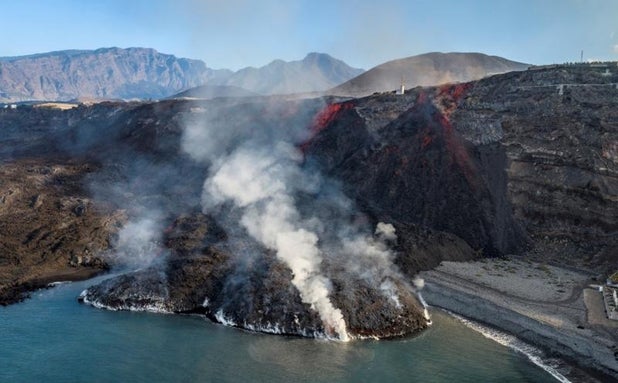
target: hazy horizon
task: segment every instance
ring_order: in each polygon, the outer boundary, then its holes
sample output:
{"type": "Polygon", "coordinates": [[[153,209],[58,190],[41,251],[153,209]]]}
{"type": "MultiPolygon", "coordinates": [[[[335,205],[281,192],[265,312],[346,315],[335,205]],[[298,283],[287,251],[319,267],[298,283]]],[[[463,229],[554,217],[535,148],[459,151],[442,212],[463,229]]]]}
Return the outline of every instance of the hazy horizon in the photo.
{"type": "Polygon", "coordinates": [[[618,24],[614,21],[618,11],[618,2],[610,0],[516,1],[508,0],[493,4],[478,0],[464,2],[450,1],[437,2],[392,0],[376,4],[370,1],[296,1],[292,2],[237,0],[227,2],[190,0],[136,0],[129,3],[116,0],[89,2],[70,0],[24,0],[5,4],[0,19],[4,29],[19,38],[0,40],[0,57],[25,55],[71,49],[96,49],[104,47],[144,47],[181,57],[203,60],[210,67],[236,70],[247,66],[260,67],[276,59],[288,61],[301,60],[309,52],[326,53],[354,67],[367,69],[387,61],[429,52],[478,52],[532,64],[579,61],[581,49],[585,60],[618,60],[618,24]]]}

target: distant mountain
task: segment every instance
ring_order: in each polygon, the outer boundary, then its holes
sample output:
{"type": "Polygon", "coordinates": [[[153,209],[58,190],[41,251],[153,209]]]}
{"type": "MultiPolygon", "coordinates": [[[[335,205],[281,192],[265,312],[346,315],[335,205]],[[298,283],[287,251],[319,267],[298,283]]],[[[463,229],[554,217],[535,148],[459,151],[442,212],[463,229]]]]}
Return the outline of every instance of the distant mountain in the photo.
{"type": "Polygon", "coordinates": [[[200,98],[227,97],[239,97],[244,90],[261,94],[280,94],[322,91],[329,89],[362,73],[362,69],[354,68],[326,54],[310,53],[303,60],[287,62],[278,59],[260,68],[248,67],[235,72],[226,69],[216,70],[207,67],[203,61],[180,58],[145,48],[103,48],[95,50],[69,50],[14,57],[0,57],[0,102],[10,102],[34,100],[66,101],[76,99],[132,99],[165,98],[194,87],[209,86],[195,91],[205,96],[200,98]],[[217,88],[213,86],[221,86],[229,88],[217,88]]]}
{"type": "Polygon", "coordinates": [[[386,62],[377,66],[362,74],[326,92],[333,95],[360,96],[371,94],[375,92],[392,91],[400,88],[402,79],[407,89],[417,86],[428,86],[454,82],[464,82],[479,79],[488,75],[527,69],[529,65],[509,60],[496,56],[490,56],[479,53],[442,53],[434,52],[386,62]]]}
{"type": "Polygon", "coordinates": [[[228,78],[215,79],[211,84],[235,86],[263,94],[286,94],[324,91],[351,79],[363,73],[364,69],[352,68],[342,61],[334,58],[327,54],[319,53],[309,53],[303,60],[286,62],[281,60],[276,60],[265,66],[258,68],[250,67],[239,70],[228,78]]]}
{"type": "Polygon", "coordinates": [[[75,50],[61,51],[25,56],[0,58],[0,101],[45,100],[68,100],[85,97],[98,99],[121,98],[161,98],[195,86],[201,85],[215,78],[229,76],[232,72],[228,70],[215,70],[208,68],[203,61],[180,58],[145,48],[103,48],[92,51],[88,50],[75,50]]]}
{"type": "Polygon", "coordinates": [[[227,97],[231,98],[240,97],[247,97],[258,96],[257,93],[235,86],[219,85],[202,85],[179,93],[169,98],[187,98],[210,99],[221,97],[227,97]]]}

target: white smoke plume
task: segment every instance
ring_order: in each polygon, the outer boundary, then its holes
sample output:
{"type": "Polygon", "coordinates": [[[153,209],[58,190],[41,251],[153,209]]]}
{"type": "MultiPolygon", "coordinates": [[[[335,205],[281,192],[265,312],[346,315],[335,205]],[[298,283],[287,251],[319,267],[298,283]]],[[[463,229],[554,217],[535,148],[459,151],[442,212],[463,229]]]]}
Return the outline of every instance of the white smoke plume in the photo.
{"type": "Polygon", "coordinates": [[[432,322],[428,311],[428,306],[421,293],[421,291],[424,287],[425,286],[425,282],[423,278],[417,277],[413,280],[413,281],[415,288],[416,286],[417,291],[417,295],[420,301],[424,308],[424,314],[425,318],[430,326],[432,322]]]}
{"type": "Polygon", "coordinates": [[[387,223],[379,222],[376,227],[375,234],[379,238],[383,240],[389,241],[393,241],[393,242],[397,240],[396,230],[392,224],[387,223]]]}
{"type": "Polygon", "coordinates": [[[322,275],[320,270],[322,258],[317,245],[318,239],[316,234],[303,228],[300,215],[295,206],[294,198],[289,194],[295,191],[293,180],[300,176],[297,162],[302,159],[293,146],[279,141],[274,147],[267,150],[254,149],[243,147],[238,149],[229,156],[221,158],[211,171],[211,176],[205,183],[203,203],[205,207],[223,203],[230,199],[237,206],[245,210],[240,222],[252,236],[268,248],[276,251],[277,256],[292,270],[293,278],[292,283],[298,288],[302,300],[318,312],[330,336],[337,336],[344,341],[348,339],[345,321],[340,310],[334,307],[329,297],[330,284],[327,278],[322,275]]]}
{"type": "MultiPolygon", "coordinates": [[[[297,145],[308,138],[308,122],[283,126],[274,121],[265,123],[250,113],[251,105],[247,105],[242,113],[228,112],[225,116],[212,114],[207,110],[186,117],[182,148],[196,160],[210,165],[203,189],[202,206],[205,213],[216,214],[227,212],[224,219],[229,221],[231,216],[237,217],[237,223],[252,237],[267,248],[273,250],[278,258],[290,268],[293,274],[292,284],[298,289],[303,302],[310,305],[318,314],[329,337],[347,340],[348,336],[344,316],[331,300],[332,284],[329,274],[333,268],[353,277],[363,279],[390,299],[395,307],[401,307],[398,291],[402,287],[411,289],[393,263],[393,254],[388,248],[388,243],[396,240],[395,228],[391,224],[379,223],[373,236],[368,225],[352,223],[351,218],[355,214],[354,203],[344,196],[336,182],[325,178],[305,164],[297,145]]],[[[280,103],[266,104],[267,109],[276,115],[277,108],[288,109],[280,103]]]]}
{"type": "Polygon", "coordinates": [[[419,290],[423,289],[425,285],[425,282],[423,278],[418,277],[416,278],[415,278],[413,282],[416,288],[419,290]]]}
{"type": "Polygon", "coordinates": [[[116,262],[123,267],[138,268],[146,267],[161,259],[163,253],[159,243],[161,228],[159,223],[161,220],[155,215],[148,215],[139,217],[125,224],[118,234],[118,241],[116,245],[116,262]]]}

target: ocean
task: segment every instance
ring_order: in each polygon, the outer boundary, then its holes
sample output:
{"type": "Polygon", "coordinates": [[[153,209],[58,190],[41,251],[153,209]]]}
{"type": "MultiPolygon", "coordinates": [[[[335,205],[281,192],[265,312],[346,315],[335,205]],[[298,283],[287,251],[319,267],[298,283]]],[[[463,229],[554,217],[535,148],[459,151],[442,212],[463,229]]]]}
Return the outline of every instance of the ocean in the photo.
{"type": "Polygon", "coordinates": [[[523,353],[515,350],[506,342],[495,342],[501,338],[472,328],[463,321],[438,310],[430,310],[433,322],[431,328],[417,336],[393,340],[372,340],[352,341],[348,343],[257,334],[212,323],[202,317],[130,312],[109,312],[78,303],[76,299],[82,290],[95,282],[91,281],[62,284],[51,289],[35,292],[32,298],[22,303],[0,308],[0,382],[404,382],[536,382],[555,382],[559,381],[523,353]]]}

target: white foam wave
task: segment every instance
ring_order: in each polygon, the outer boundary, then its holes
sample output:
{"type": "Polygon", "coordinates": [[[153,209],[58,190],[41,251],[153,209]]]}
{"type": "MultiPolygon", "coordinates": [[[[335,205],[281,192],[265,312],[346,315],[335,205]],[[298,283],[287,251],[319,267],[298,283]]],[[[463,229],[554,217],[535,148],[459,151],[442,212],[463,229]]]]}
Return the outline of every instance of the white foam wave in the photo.
{"type": "Polygon", "coordinates": [[[235,327],[237,326],[236,322],[231,319],[226,317],[222,310],[218,310],[215,314],[215,319],[220,323],[227,326],[235,327]]]}
{"type": "Polygon", "coordinates": [[[55,282],[48,283],[47,286],[49,288],[54,287],[60,285],[72,283],[71,281],[53,281],[55,282]]]}
{"type": "Polygon", "coordinates": [[[473,321],[451,312],[448,313],[450,314],[468,327],[484,336],[485,337],[523,354],[533,363],[547,372],[560,382],[563,383],[572,383],[567,378],[557,371],[555,367],[543,360],[543,352],[537,348],[526,343],[514,336],[489,327],[485,326],[473,321]]]}
{"type": "MultiPolygon", "coordinates": [[[[336,336],[330,335],[324,332],[310,332],[306,329],[302,328],[289,329],[281,325],[282,324],[268,322],[264,325],[249,323],[245,321],[241,324],[239,324],[224,313],[223,310],[218,310],[214,315],[217,322],[223,325],[231,327],[235,327],[249,331],[280,335],[287,334],[301,336],[307,338],[312,338],[320,340],[347,342],[351,339],[379,339],[376,337],[356,337],[348,335],[348,337],[344,340],[336,336]]],[[[297,317],[294,323],[298,323],[297,317]]]]}
{"type": "Polygon", "coordinates": [[[97,300],[90,300],[88,297],[88,290],[84,290],[80,293],[79,297],[83,303],[90,305],[98,309],[104,309],[110,311],[122,311],[143,312],[147,312],[161,314],[169,314],[174,313],[162,302],[152,302],[154,303],[136,305],[130,304],[125,304],[117,306],[112,306],[106,305],[102,303],[97,300]]]}

